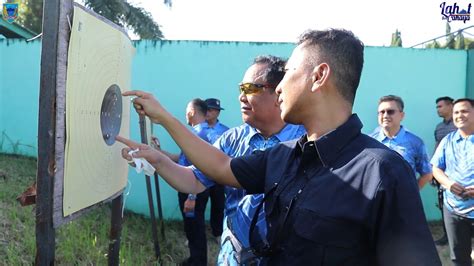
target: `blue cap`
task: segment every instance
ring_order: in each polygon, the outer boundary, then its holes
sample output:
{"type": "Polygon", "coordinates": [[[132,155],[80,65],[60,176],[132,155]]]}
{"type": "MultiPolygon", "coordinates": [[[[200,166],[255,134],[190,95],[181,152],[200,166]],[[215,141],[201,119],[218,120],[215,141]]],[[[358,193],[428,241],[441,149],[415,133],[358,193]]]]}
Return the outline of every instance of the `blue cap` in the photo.
{"type": "Polygon", "coordinates": [[[209,110],[210,109],[224,110],[225,109],[220,106],[220,100],[219,100],[215,98],[209,98],[205,100],[205,101],[209,110]]]}

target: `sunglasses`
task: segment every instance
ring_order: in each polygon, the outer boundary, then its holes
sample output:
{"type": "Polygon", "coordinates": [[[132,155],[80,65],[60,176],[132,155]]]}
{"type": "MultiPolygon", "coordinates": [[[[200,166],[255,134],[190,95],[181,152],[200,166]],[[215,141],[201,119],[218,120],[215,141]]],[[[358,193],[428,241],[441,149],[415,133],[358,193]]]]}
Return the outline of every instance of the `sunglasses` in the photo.
{"type": "Polygon", "coordinates": [[[240,83],[239,86],[239,93],[244,93],[242,94],[249,95],[256,94],[262,92],[264,88],[274,88],[273,86],[261,84],[256,84],[248,82],[249,83],[240,83]]]}
{"type": "Polygon", "coordinates": [[[382,110],[378,111],[379,116],[380,115],[384,115],[386,113],[390,116],[395,114],[397,110],[393,109],[389,109],[387,110],[382,110]]]}

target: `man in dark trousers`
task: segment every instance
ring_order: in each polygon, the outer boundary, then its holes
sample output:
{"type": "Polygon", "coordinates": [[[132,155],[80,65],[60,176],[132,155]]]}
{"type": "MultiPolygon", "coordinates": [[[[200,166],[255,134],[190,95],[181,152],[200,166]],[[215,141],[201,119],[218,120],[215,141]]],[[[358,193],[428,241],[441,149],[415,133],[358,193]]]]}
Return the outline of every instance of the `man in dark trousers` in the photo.
{"type": "MultiPolygon", "coordinates": [[[[206,189],[199,193],[193,194],[178,192],[179,205],[183,219],[184,229],[187,239],[187,244],[191,256],[179,264],[184,265],[202,266],[207,265],[207,242],[205,226],[205,210],[209,196],[209,191],[206,189]]],[[[196,97],[188,103],[185,114],[187,123],[191,128],[194,135],[210,144],[208,126],[206,121],[207,105],[205,101],[196,97]]],[[[166,156],[176,163],[183,166],[190,166],[191,164],[184,153],[174,154],[161,150],[157,137],[152,137],[155,149],[159,150],[166,156]]]]}
{"type": "Polygon", "coordinates": [[[433,168],[433,175],[444,188],[443,217],[449,243],[451,260],[455,266],[463,266],[472,265],[472,240],[474,217],[474,100],[466,98],[454,100],[453,111],[453,119],[457,130],[450,133],[445,137],[440,142],[431,161],[433,168]]]}

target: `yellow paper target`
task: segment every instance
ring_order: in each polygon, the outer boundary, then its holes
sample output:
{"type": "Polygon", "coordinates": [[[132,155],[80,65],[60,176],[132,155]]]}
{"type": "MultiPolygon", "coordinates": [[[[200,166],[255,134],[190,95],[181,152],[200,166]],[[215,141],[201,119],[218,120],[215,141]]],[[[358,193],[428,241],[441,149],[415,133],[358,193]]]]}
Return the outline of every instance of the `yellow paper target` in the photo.
{"type": "Polygon", "coordinates": [[[123,146],[114,141],[116,134],[129,138],[129,116],[130,104],[129,99],[121,97],[122,92],[129,90],[131,82],[131,66],[134,49],[129,39],[122,30],[75,6],[68,55],[66,90],[66,135],[63,204],[63,215],[66,216],[107,199],[126,187],[128,171],[126,162],[121,158],[120,151],[123,146]]]}

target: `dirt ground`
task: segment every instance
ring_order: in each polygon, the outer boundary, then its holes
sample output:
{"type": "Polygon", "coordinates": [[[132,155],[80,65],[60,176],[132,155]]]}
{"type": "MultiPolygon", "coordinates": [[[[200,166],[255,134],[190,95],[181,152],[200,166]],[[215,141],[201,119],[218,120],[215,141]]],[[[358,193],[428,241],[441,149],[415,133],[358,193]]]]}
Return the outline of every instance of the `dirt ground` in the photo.
{"type": "MultiPolygon", "coordinates": [[[[441,260],[443,266],[451,266],[453,265],[450,259],[449,248],[448,244],[441,246],[437,245],[436,247],[441,260]]],[[[434,241],[435,240],[440,239],[443,234],[443,230],[441,222],[433,222],[431,223],[430,224],[430,229],[432,233],[434,241]]],[[[472,259],[473,257],[473,263],[474,261],[474,252],[470,254],[472,259]]],[[[474,251],[474,247],[473,245],[473,249],[474,251]]]]}

